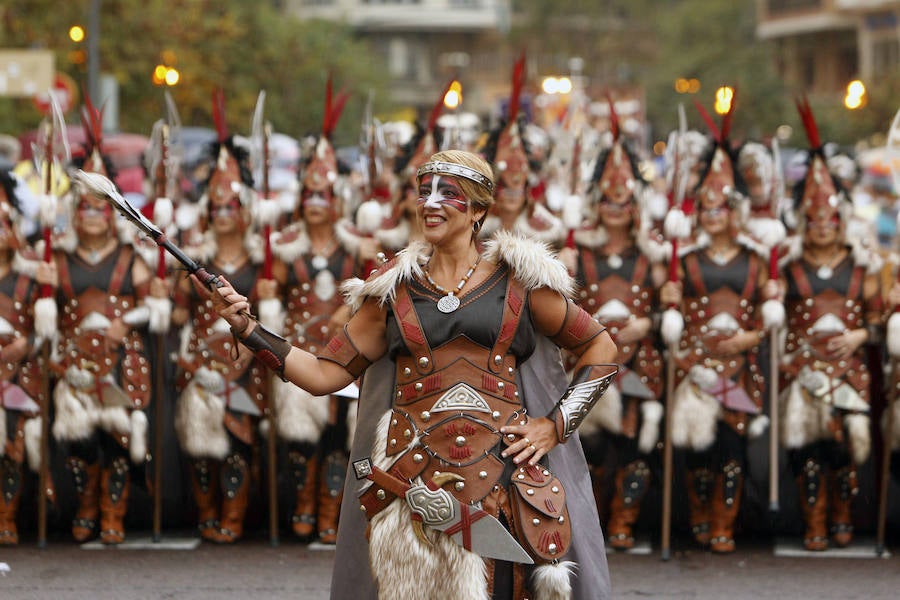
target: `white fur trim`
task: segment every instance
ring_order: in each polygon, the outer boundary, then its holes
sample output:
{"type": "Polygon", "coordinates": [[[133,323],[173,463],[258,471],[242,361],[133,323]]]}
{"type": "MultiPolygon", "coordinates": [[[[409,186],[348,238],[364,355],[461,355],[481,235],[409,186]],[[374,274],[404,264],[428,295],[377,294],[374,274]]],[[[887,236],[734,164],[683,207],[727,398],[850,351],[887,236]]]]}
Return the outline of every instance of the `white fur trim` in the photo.
{"type": "Polygon", "coordinates": [[[900,312],[894,312],[889,318],[887,323],[886,338],[887,349],[891,358],[900,358],[900,312]]]}
{"type": "Polygon", "coordinates": [[[35,332],[36,336],[46,339],[52,339],[58,331],[57,326],[57,320],[58,312],[55,299],[51,296],[46,298],[40,298],[35,301],[34,308],[34,317],[35,332]]]}
{"type": "Polygon", "coordinates": [[[199,221],[199,208],[197,204],[186,202],[181,202],[175,210],[174,217],[174,221],[177,227],[181,231],[187,231],[196,227],[199,221]]]}
{"type": "Polygon", "coordinates": [[[784,446],[789,449],[799,448],[815,441],[832,437],[828,427],[831,416],[830,406],[820,402],[807,402],[804,396],[803,388],[799,380],[795,380],[782,394],[782,402],[783,412],[781,438],[784,446]]]}
{"type": "Polygon", "coordinates": [[[428,245],[422,242],[413,242],[404,250],[395,255],[396,264],[386,271],[364,281],[355,278],[349,279],[341,285],[341,290],[354,312],[359,309],[366,297],[376,298],[382,306],[393,300],[396,286],[399,282],[421,275],[423,271],[421,267],[428,259],[428,245]]]}
{"type": "Polygon", "coordinates": [[[100,407],[97,412],[97,423],[100,428],[112,434],[131,434],[131,420],[129,414],[130,411],[124,407],[119,406],[117,407],[100,407]]]}
{"type": "Polygon", "coordinates": [[[381,204],[374,200],[368,200],[359,206],[356,213],[355,222],[356,226],[363,235],[372,235],[380,228],[383,218],[383,214],[381,204]]]}
{"type": "Polygon", "coordinates": [[[535,567],[531,577],[531,585],[534,600],[570,600],[572,592],[572,587],[570,578],[576,569],[576,563],[569,561],[561,561],[555,564],[546,564],[535,567]]]}
{"type": "Polygon", "coordinates": [[[378,240],[382,247],[393,250],[398,250],[403,248],[409,243],[410,229],[409,221],[403,220],[395,227],[388,229],[380,229],[374,233],[375,237],[378,240]]]}
{"type": "Polygon", "coordinates": [[[608,240],[608,234],[604,226],[598,224],[594,229],[579,229],[574,232],[574,240],[578,246],[594,249],[598,248],[605,244],[608,240]]]}
{"type": "Polygon", "coordinates": [[[766,415],[756,415],[750,422],[747,431],[749,439],[756,439],[763,435],[770,425],[770,418],[766,415]]]}
{"type": "Polygon", "coordinates": [[[93,431],[98,419],[96,403],[90,395],[75,389],[66,379],[62,378],[58,381],[54,391],[54,397],[56,412],[52,429],[54,437],[57,441],[70,441],[87,439],[93,431]]]}
{"type": "Polygon", "coordinates": [[[639,451],[645,454],[649,454],[658,442],[659,438],[660,425],[664,409],[662,404],[655,400],[647,400],[641,403],[642,423],[638,438],[638,447],[639,451]]]}
{"type": "Polygon", "coordinates": [[[280,438],[291,441],[317,443],[321,437],[322,432],[327,424],[330,400],[329,396],[314,396],[290,382],[285,382],[278,378],[273,378],[273,389],[278,427],[278,434],[280,438]]]}
{"type": "MultiPolygon", "coordinates": [[[[432,542],[430,546],[421,542],[413,532],[411,512],[406,502],[398,498],[372,518],[370,525],[369,548],[370,565],[380,598],[449,598],[465,600],[489,600],[485,561],[479,556],[460,547],[444,534],[425,529],[432,542]]],[[[373,463],[386,470],[393,461],[385,456],[386,440],[391,411],[387,411],[379,423],[372,452],[373,463]]]]}
{"type": "Polygon", "coordinates": [[[574,281],[563,264],[550,254],[550,249],[544,243],[505,231],[498,231],[492,238],[484,243],[484,259],[493,262],[504,262],[511,267],[517,280],[523,283],[526,289],[549,288],[569,297],[574,293],[574,281]]]}
{"type": "Polygon", "coordinates": [[[683,239],[688,237],[691,232],[691,219],[679,208],[673,208],[668,213],[665,218],[663,226],[666,238],[671,239],[683,239]]]}
{"type": "Polygon", "coordinates": [[[848,432],[849,442],[852,456],[855,464],[859,466],[866,462],[869,456],[871,448],[870,425],[870,420],[868,416],[863,414],[849,414],[844,419],[848,432]]]}
{"type": "Polygon", "coordinates": [[[592,409],[588,412],[579,428],[580,435],[590,435],[605,430],[616,434],[621,433],[622,419],[622,404],[620,391],[616,385],[610,385],[592,409]]]}
{"type": "Polygon", "coordinates": [[[172,224],[174,217],[174,206],[172,200],[166,197],[159,197],[154,200],[153,211],[153,220],[155,225],[162,230],[166,229],[172,224]]]}
{"type": "Polygon", "coordinates": [[[775,328],[780,329],[784,325],[786,318],[785,309],[783,303],[773,299],[769,299],[764,302],[762,306],[763,327],[768,330],[775,328]]]}
{"type": "Polygon", "coordinates": [[[140,410],[132,410],[130,417],[130,422],[131,434],[129,444],[129,450],[131,461],[135,464],[140,464],[146,461],[148,445],[147,443],[148,421],[146,414],[140,410]]]}
{"type": "Polygon", "coordinates": [[[681,448],[689,448],[696,451],[701,451],[710,447],[715,440],[717,420],[720,410],[720,405],[715,398],[700,389],[689,377],[685,377],[675,390],[672,406],[672,441],[675,446],[681,448]]]}
{"type": "Polygon", "coordinates": [[[265,199],[260,197],[253,205],[253,217],[260,227],[268,226],[274,226],[278,221],[282,212],[280,203],[278,199],[265,199]]]}
{"type": "Polygon", "coordinates": [[[41,439],[42,417],[39,416],[27,419],[24,425],[24,437],[27,461],[30,469],[36,473],[40,471],[41,455],[41,439]]]}
{"type": "Polygon", "coordinates": [[[282,232],[273,232],[271,238],[272,252],[279,260],[291,264],[298,258],[310,251],[310,242],[304,222],[300,221],[292,225],[282,232]],[[284,241],[285,237],[291,241],[284,241]],[[292,235],[294,239],[290,239],[292,235]]]}
{"type": "Polygon", "coordinates": [[[144,305],[142,306],[138,306],[126,312],[122,317],[123,322],[128,325],[134,327],[140,327],[146,325],[150,319],[150,310],[148,306],[144,305]]]}
{"type": "Polygon", "coordinates": [[[663,340],[667,345],[677,344],[680,340],[683,332],[684,324],[684,319],[682,314],[675,308],[669,308],[663,312],[660,328],[660,333],[663,340]]]}
{"type": "Polygon", "coordinates": [[[277,334],[283,331],[285,319],[286,316],[280,298],[269,298],[258,301],[259,322],[268,329],[277,334]]]}
{"type": "Polygon", "coordinates": [[[341,219],[335,225],[335,234],[338,239],[341,246],[345,248],[350,254],[355,255],[359,253],[360,244],[361,240],[364,236],[357,232],[354,224],[347,219],[341,219]]]}
{"type": "Polygon", "coordinates": [[[149,315],[148,326],[150,333],[161,334],[168,332],[170,326],[173,304],[171,298],[159,298],[151,296],[147,296],[144,300],[145,305],[149,310],[149,315]]]}
{"type": "Polygon", "coordinates": [[[784,242],[787,237],[787,231],[784,225],[779,219],[765,218],[750,218],[747,223],[747,229],[751,236],[758,241],[765,247],[770,248],[784,242]]]}
{"type": "Polygon", "coordinates": [[[583,200],[578,194],[573,194],[566,197],[562,207],[561,216],[563,224],[567,229],[572,230],[579,228],[582,221],[582,212],[583,200]]]}
{"type": "Polygon", "coordinates": [[[176,405],[174,426],[182,450],[192,458],[208,457],[221,460],[229,453],[229,442],[227,432],[224,426],[225,402],[223,398],[206,390],[195,380],[190,382],[180,396],[176,405]]]}

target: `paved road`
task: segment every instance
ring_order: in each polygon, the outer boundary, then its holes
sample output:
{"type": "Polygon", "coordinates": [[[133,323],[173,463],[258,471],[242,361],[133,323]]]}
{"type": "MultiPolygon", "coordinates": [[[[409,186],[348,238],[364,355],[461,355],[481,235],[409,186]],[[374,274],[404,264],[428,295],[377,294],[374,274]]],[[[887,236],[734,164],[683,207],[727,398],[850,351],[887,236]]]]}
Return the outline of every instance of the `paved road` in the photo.
{"type": "MultiPolygon", "coordinates": [[[[84,549],[63,540],[52,540],[43,551],[28,542],[14,549],[0,549],[0,570],[7,564],[10,570],[0,577],[0,596],[3,600],[146,599],[212,600],[249,599],[325,600],[328,596],[333,557],[332,551],[317,551],[287,540],[274,549],[262,537],[226,547],[203,544],[192,550],[162,550],[84,549]]],[[[871,600],[900,598],[900,556],[883,559],[813,558],[775,558],[770,545],[763,543],[746,543],[735,555],[723,557],[692,550],[675,552],[669,562],[661,562],[658,554],[642,555],[615,554],[609,557],[615,599],[646,598],[756,600],[761,598],[871,600]]]]}

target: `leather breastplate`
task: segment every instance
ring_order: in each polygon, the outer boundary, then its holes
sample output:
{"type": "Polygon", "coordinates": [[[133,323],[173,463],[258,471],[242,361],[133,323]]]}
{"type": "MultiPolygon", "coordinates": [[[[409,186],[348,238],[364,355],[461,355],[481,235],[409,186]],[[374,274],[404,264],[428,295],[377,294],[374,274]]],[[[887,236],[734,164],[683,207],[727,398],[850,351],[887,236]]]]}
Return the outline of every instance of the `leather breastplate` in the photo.
{"type": "Polygon", "coordinates": [[[429,347],[406,285],[399,285],[392,308],[409,353],[397,356],[395,393],[386,449],[387,456],[401,455],[397,465],[406,477],[449,471],[461,475],[466,481],[456,483],[453,493],[461,502],[470,503],[483,499],[501,479],[506,464],[499,456],[502,446],[499,428],[521,415],[522,404],[515,381],[516,357],[508,352],[526,304],[524,288],[514,278],[510,278],[505,297],[503,317],[494,348],[483,347],[464,336],[459,336],[433,349],[429,347]]]}
{"type": "Polygon", "coordinates": [[[334,333],[331,326],[331,317],[343,304],[343,298],[338,289],[340,282],[353,276],[354,266],[352,258],[342,251],[337,251],[332,256],[326,268],[313,272],[308,256],[299,257],[294,263],[292,270],[294,282],[290,283],[287,288],[285,330],[288,337],[295,345],[314,354],[327,345],[334,333]]]}

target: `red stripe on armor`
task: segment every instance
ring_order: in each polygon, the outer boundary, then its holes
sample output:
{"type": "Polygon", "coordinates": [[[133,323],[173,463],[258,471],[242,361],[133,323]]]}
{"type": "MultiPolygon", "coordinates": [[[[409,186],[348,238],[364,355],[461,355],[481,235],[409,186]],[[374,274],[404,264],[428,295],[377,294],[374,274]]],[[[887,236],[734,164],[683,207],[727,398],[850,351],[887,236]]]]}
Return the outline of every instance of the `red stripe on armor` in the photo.
{"type": "Polygon", "coordinates": [[[444,530],[444,533],[450,537],[462,531],[463,545],[467,550],[471,550],[471,527],[474,523],[489,515],[485,511],[478,509],[474,509],[465,504],[459,504],[461,513],[459,522],[444,530]]]}
{"type": "Polygon", "coordinates": [[[424,344],[425,340],[424,335],[419,327],[411,323],[403,322],[402,326],[405,337],[414,343],[419,344],[424,344]]]}
{"type": "Polygon", "coordinates": [[[547,531],[543,531],[540,536],[538,543],[539,548],[542,553],[546,553],[549,547],[550,539],[549,540],[550,535],[547,531]]]}
{"type": "Polygon", "coordinates": [[[449,450],[450,457],[456,460],[460,460],[469,458],[472,454],[471,447],[467,445],[461,447],[455,446],[451,446],[449,450]]]}
{"type": "Polygon", "coordinates": [[[423,392],[428,393],[441,389],[441,376],[438,374],[429,377],[425,379],[423,386],[423,392]]]}
{"type": "Polygon", "coordinates": [[[553,499],[548,498],[546,499],[545,500],[545,505],[548,511],[552,513],[556,513],[557,509],[554,504],[552,500],[553,499]]]}
{"type": "Polygon", "coordinates": [[[580,340],[587,329],[592,319],[588,313],[582,309],[579,309],[580,311],[578,315],[568,331],[576,339],[580,340]]]}
{"type": "Polygon", "coordinates": [[[406,315],[409,311],[412,305],[410,297],[406,294],[401,294],[397,299],[395,306],[398,314],[401,318],[405,318],[406,315]]]}
{"type": "Polygon", "coordinates": [[[508,299],[508,303],[511,310],[515,315],[519,315],[521,309],[523,304],[523,299],[514,289],[510,291],[508,299]]]}
{"type": "Polygon", "coordinates": [[[485,373],[482,376],[482,387],[486,390],[492,392],[498,391],[497,379],[494,377],[485,373]]]}
{"type": "Polygon", "coordinates": [[[535,465],[528,465],[525,469],[526,472],[531,479],[537,483],[543,483],[545,480],[543,474],[543,469],[535,465]]]}
{"type": "Polygon", "coordinates": [[[446,425],[445,424],[444,429],[445,435],[448,437],[454,437],[458,435],[457,424],[455,423],[450,423],[446,425]]]}
{"type": "Polygon", "coordinates": [[[503,342],[512,339],[513,336],[518,323],[515,321],[509,321],[504,324],[498,337],[498,341],[503,342]]]}
{"type": "Polygon", "coordinates": [[[338,337],[334,337],[327,343],[327,349],[332,353],[336,355],[343,345],[343,341],[338,337]]]}
{"type": "Polygon", "coordinates": [[[415,389],[415,384],[409,384],[401,388],[403,398],[412,398],[416,397],[418,393],[415,389]]]}

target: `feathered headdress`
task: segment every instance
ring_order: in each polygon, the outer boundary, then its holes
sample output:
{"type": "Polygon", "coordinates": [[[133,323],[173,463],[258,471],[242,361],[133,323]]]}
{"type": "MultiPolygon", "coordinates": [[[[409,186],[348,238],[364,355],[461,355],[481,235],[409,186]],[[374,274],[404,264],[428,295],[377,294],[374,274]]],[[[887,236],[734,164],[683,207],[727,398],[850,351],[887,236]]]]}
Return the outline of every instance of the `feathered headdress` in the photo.
{"type": "Polygon", "coordinates": [[[342,112],[350,94],[343,91],[338,94],[336,99],[333,95],[332,80],[330,76],[326,85],[326,94],[322,128],[321,134],[315,144],[314,151],[303,171],[301,182],[304,190],[321,191],[330,189],[338,178],[338,162],[331,141],[331,136],[339,121],[342,112]]]}
{"type": "Polygon", "coordinates": [[[800,220],[805,221],[810,219],[819,220],[834,218],[841,219],[843,198],[842,190],[829,171],[817,125],[807,97],[796,99],[796,104],[809,144],[809,155],[805,179],[795,187],[795,194],[800,220]]]}
{"type": "Polygon", "coordinates": [[[526,64],[526,57],[523,51],[513,66],[511,91],[507,118],[505,123],[494,137],[496,139],[489,141],[483,152],[487,160],[495,165],[499,173],[498,188],[503,187],[513,189],[520,189],[527,181],[531,170],[518,119],[522,93],[526,80],[525,68],[526,64]]]}
{"type": "Polygon", "coordinates": [[[396,162],[395,167],[395,172],[402,176],[403,181],[411,185],[415,185],[418,168],[425,164],[431,156],[439,150],[441,142],[437,129],[437,122],[441,115],[444,107],[444,98],[450,90],[454,80],[450,79],[444,87],[441,94],[429,112],[429,117],[424,128],[417,123],[417,132],[405,146],[406,150],[396,162]]]}

